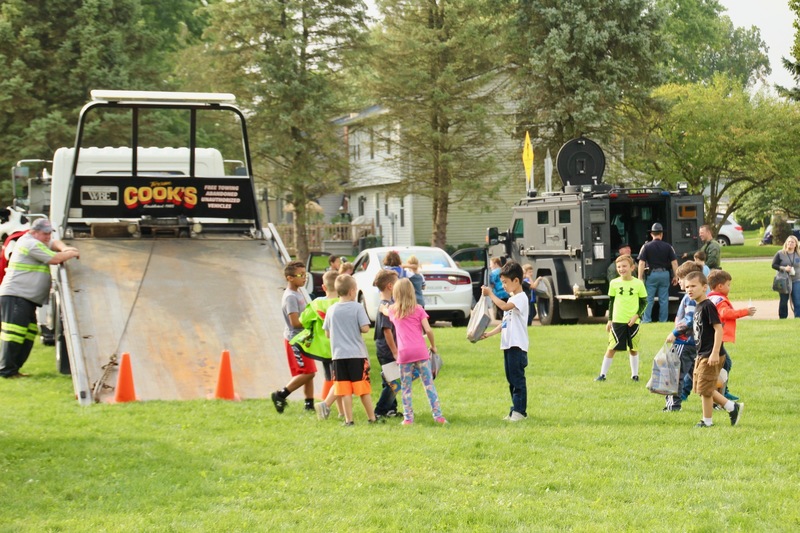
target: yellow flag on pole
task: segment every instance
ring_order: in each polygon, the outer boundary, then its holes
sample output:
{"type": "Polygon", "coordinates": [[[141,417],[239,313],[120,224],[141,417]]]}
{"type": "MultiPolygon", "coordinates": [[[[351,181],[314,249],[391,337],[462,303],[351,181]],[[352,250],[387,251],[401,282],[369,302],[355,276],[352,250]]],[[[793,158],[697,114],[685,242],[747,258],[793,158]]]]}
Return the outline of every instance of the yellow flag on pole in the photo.
{"type": "Polygon", "coordinates": [[[522,157],[524,166],[526,181],[526,191],[530,191],[534,185],[532,183],[533,179],[533,170],[534,154],[529,134],[526,130],[525,140],[522,157]]]}

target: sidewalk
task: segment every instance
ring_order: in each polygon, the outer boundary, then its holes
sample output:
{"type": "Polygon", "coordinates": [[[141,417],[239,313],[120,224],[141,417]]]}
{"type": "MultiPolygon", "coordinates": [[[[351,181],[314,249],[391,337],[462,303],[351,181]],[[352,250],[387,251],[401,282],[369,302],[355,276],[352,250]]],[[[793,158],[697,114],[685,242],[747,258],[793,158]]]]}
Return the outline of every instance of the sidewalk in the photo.
{"type": "MultiPolygon", "coordinates": [[[[745,317],[747,318],[757,320],[773,320],[778,319],[778,310],[779,300],[777,297],[773,300],[753,300],[752,304],[757,310],[756,314],[752,317],[745,317]]],[[[749,302],[747,301],[732,300],[733,308],[739,309],[748,307],[749,302]]],[[[793,317],[791,306],[789,308],[789,318],[793,317]]]]}

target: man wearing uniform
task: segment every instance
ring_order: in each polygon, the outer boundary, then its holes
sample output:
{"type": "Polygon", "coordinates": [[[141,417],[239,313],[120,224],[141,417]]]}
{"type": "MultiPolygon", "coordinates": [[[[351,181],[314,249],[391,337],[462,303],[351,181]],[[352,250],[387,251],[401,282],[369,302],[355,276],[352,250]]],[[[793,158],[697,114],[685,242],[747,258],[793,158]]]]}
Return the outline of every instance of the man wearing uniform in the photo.
{"type": "Polygon", "coordinates": [[[699,229],[699,236],[703,244],[699,251],[705,252],[706,256],[706,265],[712,270],[721,268],[720,263],[721,247],[714,237],[711,227],[708,225],[702,225],[699,229]]]}
{"type": "Polygon", "coordinates": [[[33,223],[29,232],[19,239],[10,259],[6,274],[0,286],[0,316],[2,320],[0,327],[0,376],[7,378],[17,378],[27,376],[20,372],[30,353],[38,331],[36,315],[36,308],[44,304],[49,295],[51,283],[50,265],[60,264],[70,259],[79,257],[78,250],[57,240],[51,242],[52,227],[48,219],[38,219],[33,223]]]}
{"type": "Polygon", "coordinates": [[[668,319],[670,282],[674,285],[678,283],[675,274],[678,266],[676,253],[671,245],[663,241],[663,226],[659,223],[653,223],[650,232],[653,240],[645,244],[639,252],[638,278],[646,283],[647,297],[647,305],[642,319],[642,323],[652,322],[652,310],[654,299],[658,295],[659,303],[659,321],[666,323],[668,319]],[[645,282],[645,271],[646,266],[649,267],[649,274],[645,282]]]}

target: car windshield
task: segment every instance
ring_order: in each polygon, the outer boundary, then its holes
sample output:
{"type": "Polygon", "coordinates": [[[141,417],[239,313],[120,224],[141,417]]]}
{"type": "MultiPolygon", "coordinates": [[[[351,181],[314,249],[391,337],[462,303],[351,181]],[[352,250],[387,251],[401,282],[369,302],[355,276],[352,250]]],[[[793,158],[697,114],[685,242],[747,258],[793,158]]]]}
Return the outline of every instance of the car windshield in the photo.
{"type": "MultiPolygon", "coordinates": [[[[441,250],[399,250],[398,252],[404,265],[410,256],[415,255],[419,261],[420,266],[421,268],[438,267],[451,267],[450,262],[446,253],[441,250]]],[[[382,253],[378,254],[378,258],[381,264],[382,264],[387,251],[382,253]]]]}

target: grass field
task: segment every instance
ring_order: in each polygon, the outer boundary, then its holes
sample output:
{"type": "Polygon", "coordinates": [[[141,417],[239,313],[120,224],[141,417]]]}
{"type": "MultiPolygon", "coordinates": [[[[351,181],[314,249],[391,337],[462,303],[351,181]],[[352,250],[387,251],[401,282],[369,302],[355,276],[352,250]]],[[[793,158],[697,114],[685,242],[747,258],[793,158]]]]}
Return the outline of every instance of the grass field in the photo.
{"type": "Polygon", "coordinates": [[[530,365],[528,369],[529,419],[513,425],[501,420],[510,404],[497,337],[474,345],[466,342],[464,328],[436,328],[436,338],[446,364],[437,383],[448,427],[434,427],[421,390],[414,388],[418,424],[367,426],[363,410],[356,409],[356,427],[343,429],[335,419],[322,422],[302,412],[295,396],[285,414],[278,416],[269,400],[164,402],[78,407],[69,378],[55,374],[52,350],[38,346],[26,367],[32,378],[0,381],[0,469],[0,531],[472,531],[682,531],[795,531],[800,525],[797,490],[800,485],[800,421],[795,321],[740,321],[730,388],[747,402],[741,424],[732,429],[724,413],[716,412],[714,428],[694,429],[700,414],[699,400],[693,395],[680,413],[661,413],[663,399],[645,391],[652,358],[668,331],[658,323],[643,327],[642,383],[630,382],[627,357],[618,356],[604,384],[592,382],[599,369],[605,340],[603,325],[531,327],[530,365]]]}

